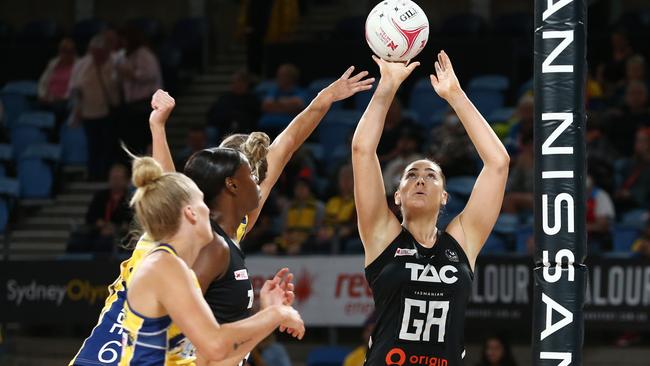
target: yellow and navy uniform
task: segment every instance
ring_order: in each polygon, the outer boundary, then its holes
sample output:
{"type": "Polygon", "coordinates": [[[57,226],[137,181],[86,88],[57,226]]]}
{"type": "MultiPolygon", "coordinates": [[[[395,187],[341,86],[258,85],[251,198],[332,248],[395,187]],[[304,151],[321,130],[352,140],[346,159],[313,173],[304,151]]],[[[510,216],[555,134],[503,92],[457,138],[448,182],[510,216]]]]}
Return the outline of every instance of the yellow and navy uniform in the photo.
{"type": "MultiPolygon", "coordinates": [[[[98,322],[92,331],[90,336],[85,340],[76,356],[70,361],[69,366],[91,366],[104,365],[117,366],[120,359],[124,314],[124,307],[127,284],[134,267],[144,258],[147,253],[156,247],[157,243],[146,234],[141,237],[132,253],[131,257],[121,263],[119,276],[109,287],[109,295],[100,314],[98,322]]],[[[239,227],[237,233],[239,241],[244,236],[249,218],[245,217],[239,227]]]]}
{"type": "Polygon", "coordinates": [[[117,365],[120,359],[124,314],[123,309],[126,296],[126,284],[132,272],[134,266],[138,264],[156,245],[146,234],[141,237],[132,253],[131,257],[121,263],[119,276],[109,287],[109,295],[100,314],[98,322],[92,331],[90,336],[85,340],[76,356],[72,360],[68,365],[84,366],[107,365],[117,365]]]}
{"type": "MultiPolygon", "coordinates": [[[[124,306],[124,330],[122,342],[122,355],[119,366],[143,365],[195,365],[194,348],[178,327],[173,324],[171,319],[168,315],[155,318],[146,317],[131,308],[127,299],[124,306]]],[[[177,257],[176,251],[167,244],[160,244],[148,253],[163,251],[177,257]]],[[[192,274],[196,288],[200,291],[200,287],[194,272],[190,270],[192,274]]],[[[133,272],[137,272],[138,266],[135,266],[133,272]]]]}

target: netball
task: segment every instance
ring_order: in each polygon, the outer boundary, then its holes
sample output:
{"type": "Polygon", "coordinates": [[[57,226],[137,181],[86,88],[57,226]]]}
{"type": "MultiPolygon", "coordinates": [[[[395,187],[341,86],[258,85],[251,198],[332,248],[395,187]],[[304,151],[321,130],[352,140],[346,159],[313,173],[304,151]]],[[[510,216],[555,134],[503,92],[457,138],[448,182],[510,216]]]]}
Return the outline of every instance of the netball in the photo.
{"type": "Polygon", "coordinates": [[[365,37],[368,44],[374,53],[382,59],[390,61],[407,61],[417,56],[426,45],[429,34],[429,23],[425,13],[417,4],[409,0],[388,0],[377,4],[368,15],[365,25],[365,37]]]}

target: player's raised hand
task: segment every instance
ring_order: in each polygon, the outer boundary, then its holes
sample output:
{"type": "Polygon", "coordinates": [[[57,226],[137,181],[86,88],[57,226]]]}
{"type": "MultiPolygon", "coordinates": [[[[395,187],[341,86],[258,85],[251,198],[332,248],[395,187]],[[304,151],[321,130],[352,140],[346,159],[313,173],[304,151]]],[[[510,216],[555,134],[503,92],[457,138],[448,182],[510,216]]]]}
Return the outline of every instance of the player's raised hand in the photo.
{"type": "Polygon", "coordinates": [[[381,78],[387,81],[396,82],[394,83],[400,84],[412,73],[414,69],[418,67],[421,64],[418,62],[407,63],[401,62],[392,62],[384,60],[378,57],[373,55],[372,58],[376,62],[380,69],[381,78]]]}
{"type": "Polygon", "coordinates": [[[454,95],[462,91],[458,80],[455,74],[449,57],[444,51],[440,51],[434,64],[435,70],[435,74],[430,74],[431,83],[437,94],[444,99],[447,100],[454,95]]]}
{"type": "Polygon", "coordinates": [[[341,77],[325,88],[322,92],[330,94],[333,101],[337,101],[345,99],[359,92],[368,90],[372,88],[372,83],[376,80],[372,78],[363,79],[368,75],[368,71],[363,71],[353,76],[351,76],[356,67],[350,66],[341,77]]]}
{"type": "Polygon", "coordinates": [[[152,124],[160,126],[164,126],[171,113],[175,106],[175,102],[174,98],[170,96],[167,92],[159,89],[153,94],[151,102],[152,112],[151,112],[149,121],[151,125],[152,124]]]}
{"type": "Polygon", "coordinates": [[[281,268],[271,280],[267,280],[260,291],[260,307],[263,309],[272,305],[287,305],[291,306],[295,297],[293,290],[293,274],[290,273],[288,268],[281,268]]]}

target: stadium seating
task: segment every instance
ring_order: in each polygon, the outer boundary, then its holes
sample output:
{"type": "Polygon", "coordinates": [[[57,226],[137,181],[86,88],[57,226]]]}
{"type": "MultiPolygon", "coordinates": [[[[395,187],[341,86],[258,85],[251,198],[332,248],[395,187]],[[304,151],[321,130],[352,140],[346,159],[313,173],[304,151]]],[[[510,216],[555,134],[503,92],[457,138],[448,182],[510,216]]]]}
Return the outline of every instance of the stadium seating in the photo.
{"type": "Polygon", "coordinates": [[[630,252],[633,242],[638,238],[640,234],[640,230],[634,227],[620,224],[616,224],[612,230],[613,246],[613,251],[618,252],[630,252]]]}
{"type": "Polygon", "coordinates": [[[81,127],[71,127],[63,124],[60,131],[60,142],[62,150],[61,160],[64,165],[71,166],[85,165],[88,159],[88,153],[87,138],[84,129],[81,127]]]}
{"type": "Polygon", "coordinates": [[[429,78],[422,78],[416,82],[411,91],[409,100],[408,109],[414,112],[418,117],[418,121],[419,121],[427,125],[432,115],[441,110],[447,110],[447,102],[436,94],[431,85],[429,78]]]}
{"type": "Polygon", "coordinates": [[[323,347],[318,347],[311,350],[307,357],[306,366],[338,366],[342,365],[345,358],[351,351],[349,348],[344,347],[328,346],[323,347]]]}
{"type": "Polygon", "coordinates": [[[10,210],[11,206],[11,201],[16,198],[19,194],[19,185],[17,179],[4,178],[0,178],[0,233],[4,233],[9,219],[10,210]]]}
{"type": "Polygon", "coordinates": [[[51,162],[57,163],[60,159],[61,151],[60,145],[46,144],[31,145],[24,150],[19,159],[17,165],[18,178],[20,183],[20,197],[27,199],[42,199],[51,197],[54,180],[54,174],[51,162]]]}
{"type": "MultiPolygon", "coordinates": [[[[307,90],[309,101],[313,100],[321,90],[328,86],[332,83],[338,79],[335,78],[323,78],[312,81],[308,86],[307,90]]],[[[332,104],[331,109],[341,109],[343,104],[341,102],[332,104]]]]}
{"type": "Polygon", "coordinates": [[[29,145],[43,143],[47,143],[47,135],[40,128],[29,125],[14,126],[10,132],[10,137],[14,152],[14,157],[20,158],[29,145]]]}
{"type": "Polygon", "coordinates": [[[500,75],[483,75],[472,78],[468,84],[467,88],[469,91],[478,90],[490,90],[502,92],[506,91],[509,87],[509,81],[507,77],[500,75]]]}

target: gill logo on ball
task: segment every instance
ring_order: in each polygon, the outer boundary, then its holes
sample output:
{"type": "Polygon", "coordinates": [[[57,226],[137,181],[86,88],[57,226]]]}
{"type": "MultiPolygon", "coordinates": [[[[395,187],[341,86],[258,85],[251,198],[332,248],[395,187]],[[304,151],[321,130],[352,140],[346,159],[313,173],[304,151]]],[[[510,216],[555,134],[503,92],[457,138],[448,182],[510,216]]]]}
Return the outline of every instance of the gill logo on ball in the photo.
{"type": "Polygon", "coordinates": [[[407,42],[407,47],[403,54],[399,56],[402,57],[411,51],[416,40],[422,31],[428,28],[428,25],[424,25],[419,27],[415,29],[410,30],[401,28],[395,21],[396,20],[391,19],[395,27],[407,42]]]}
{"type": "Polygon", "coordinates": [[[417,11],[413,8],[411,8],[401,15],[400,14],[400,19],[401,21],[405,21],[409,19],[417,14],[417,11]]]}
{"type": "Polygon", "coordinates": [[[391,42],[386,46],[392,49],[393,51],[399,46],[397,45],[393,42],[393,41],[389,41],[391,42]]]}

